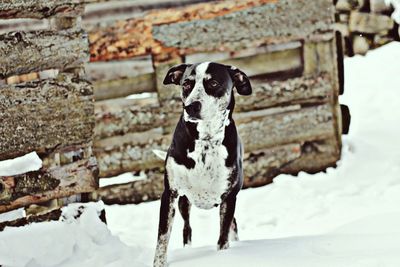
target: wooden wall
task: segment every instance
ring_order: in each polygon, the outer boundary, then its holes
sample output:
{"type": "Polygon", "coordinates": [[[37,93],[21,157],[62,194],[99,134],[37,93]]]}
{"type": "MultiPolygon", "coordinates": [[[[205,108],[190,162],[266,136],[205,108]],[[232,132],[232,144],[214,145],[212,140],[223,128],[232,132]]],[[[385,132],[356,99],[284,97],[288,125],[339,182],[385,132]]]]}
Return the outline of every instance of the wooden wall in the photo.
{"type": "MultiPolygon", "coordinates": [[[[83,5],[75,1],[0,1],[0,17],[4,26],[5,21],[12,23],[9,19],[22,18],[36,19],[49,18],[48,28],[29,31],[20,30],[8,31],[0,35],[0,123],[0,160],[11,159],[35,151],[43,161],[42,167],[38,170],[20,174],[0,177],[0,213],[18,208],[47,202],[50,207],[46,212],[56,209],[69,202],[82,199],[81,194],[92,192],[98,188],[98,171],[97,162],[92,152],[93,135],[95,124],[93,87],[84,77],[84,64],[89,61],[89,36],[80,28],[78,16],[83,14],[83,5]]],[[[54,213],[22,219],[19,222],[28,222],[50,218],[56,219],[54,213]]],[[[8,223],[2,223],[1,228],[5,227],[8,223]]]]}

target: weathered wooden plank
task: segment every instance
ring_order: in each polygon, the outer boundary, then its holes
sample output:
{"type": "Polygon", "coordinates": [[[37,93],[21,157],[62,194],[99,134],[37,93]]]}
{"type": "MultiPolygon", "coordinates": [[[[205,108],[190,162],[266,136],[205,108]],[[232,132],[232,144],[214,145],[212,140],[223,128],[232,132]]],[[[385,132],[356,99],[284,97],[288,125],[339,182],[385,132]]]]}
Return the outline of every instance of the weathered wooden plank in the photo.
{"type": "Polygon", "coordinates": [[[59,167],[52,167],[47,169],[43,168],[39,170],[19,175],[0,177],[0,213],[32,204],[46,201],[51,199],[60,198],[80,193],[89,192],[93,191],[98,187],[97,178],[98,171],[95,157],[90,158],[77,161],[70,164],[59,167]]]}
{"type": "Polygon", "coordinates": [[[156,85],[155,73],[149,73],[138,76],[120,79],[104,81],[98,81],[93,83],[95,97],[96,101],[117,98],[121,97],[125,97],[132,94],[136,94],[155,91],[156,85]]]}
{"type": "MultiPolygon", "coordinates": [[[[95,139],[99,139],[117,135],[122,135],[131,132],[137,132],[149,130],[156,126],[161,127],[165,127],[167,131],[176,124],[177,118],[181,110],[181,104],[179,100],[167,99],[167,103],[173,102],[174,104],[167,109],[160,107],[157,98],[154,97],[146,99],[117,99],[105,101],[100,101],[95,103],[96,124],[95,131],[95,139]]],[[[235,100],[236,102],[235,112],[243,112],[281,106],[300,104],[312,105],[329,102],[332,97],[332,77],[325,73],[318,76],[308,77],[301,77],[280,81],[252,80],[253,94],[245,97],[237,95],[235,100]]],[[[167,92],[170,89],[164,88],[167,92]]]]}
{"type": "Polygon", "coordinates": [[[143,57],[140,57],[129,60],[112,61],[104,62],[90,62],[85,65],[88,77],[92,82],[103,81],[115,80],[127,78],[131,78],[146,74],[152,73],[154,72],[152,59],[151,56],[147,56],[143,57]]]}
{"type": "MultiPolygon", "coordinates": [[[[237,114],[238,130],[245,147],[245,151],[252,151],[284,144],[313,140],[330,138],[335,139],[337,129],[334,128],[332,109],[328,103],[327,105],[313,106],[291,111],[271,115],[267,116],[262,112],[242,114],[237,114]]],[[[163,135],[161,129],[140,133],[131,133],[121,136],[117,136],[95,141],[94,146],[94,153],[97,157],[100,171],[100,177],[108,177],[129,171],[136,171],[161,167],[163,163],[159,161],[152,151],[154,149],[167,150],[171,139],[171,135],[163,135]]]]}
{"type": "Polygon", "coordinates": [[[89,60],[87,35],[82,31],[60,31],[56,33],[49,31],[34,31],[32,32],[12,32],[0,35],[0,55],[0,79],[13,75],[17,75],[49,69],[56,69],[63,70],[78,67],[89,60]]]}
{"type": "Polygon", "coordinates": [[[317,33],[330,32],[333,21],[333,10],[332,1],[328,0],[323,0],[312,2],[308,2],[293,0],[282,0],[275,3],[271,3],[258,7],[250,8],[229,14],[206,20],[205,19],[157,25],[153,27],[153,37],[167,47],[176,47],[182,49],[193,49],[205,51],[214,50],[234,50],[245,47],[254,46],[254,43],[264,42],[276,42],[280,39],[286,40],[306,39],[317,33]]]}
{"type": "Polygon", "coordinates": [[[178,114],[164,111],[160,106],[156,96],[148,99],[117,99],[113,100],[96,102],[95,106],[96,122],[94,138],[97,140],[108,137],[119,135],[123,135],[132,132],[146,131],[156,127],[167,127],[175,122],[176,124],[178,114]]]}
{"type": "MultiPolygon", "coordinates": [[[[280,174],[296,174],[301,171],[309,171],[314,173],[320,171],[324,171],[327,167],[334,166],[339,158],[340,154],[339,150],[328,140],[316,140],[300,144],[295,143],[254,151],[251,153],[246,153],[244,159],[244,188],[263,186],[272,182],[274,177],[280,174]]],[[[101,188],[89,195],[92,200],[102,200],[107,204],[136,204],[159,199],[164,189],[163,176],[163,169],[156,169],[149,172],[147,179],[124,184],[112,185],[101,188]]]]}
{"type": "Polygon", "coordinates": [[[0,19],[28,18],[33,18],[38,19],[47,18],[55,16],[77,16],[83,13],[84,9],[83,1],[77,0],[2,0],[0,3],[0,19]]]}
{"type": "Polygon", "coordinates": [[[336,163],[340,158],[341,151],[341,147],[338,141],[332,138],[329,139],[327,139],[312,141],[308,141],[303,144],[301,149],[302,151],[302,156],[295,160],[287,164],[281,169],[282,173],[294,174],[298,174],[301,170],[310,173],[316,173],[324,170],[329,167],[336,167],[336,163]]]}
{"type": "Polygon", "coordinates": [[[231,58],[223,61],[221,63],[228,65],[236,66],[238,69],[246,70],[246,74],[250,77],[252,76],[265,75],[281,72],[290,71],[300,69],[300,74],[302,71],[303,63],[302,57],[303,51],[302,47],[298,47],[289,49],[256,54],[244,57],[231,58]]]}
{"type": "Polygon", "coordinates": [[[261,112],[260,117],[255,117],[250,114],[247,118],[241,118],[240,122],[237,127],[240,135],[245,147],[245,151],[251,151],[283,144],[330,138],[334,139],[336,135],[336,131],[333,120],[332,109],[328,103],[324,105],[307,107],[293,111],[265,116],[261,112]]]}
{"type": "Polygon", "coordinates": [[[378,33],[383,31],[392,29],[394,25],[394,21],[389,16],[376,14],[372,14],[353,11],[350,15],[349,28],[351,32],[372,33],[378,33]]]}
{"type": "Polygon", "coordinates": [[[100,173],[100,177],[108,177],[117,175],[129,171],[138,171],[146,169],[152,169],[163,165],[152,151],[153,149],[157,149],[165,151],[168,149],[171,140],[171,136],[163,136],[161,129],[157,129],[141,133],[131,133],[121,136],[112,137],[105,139],[95,141],[93,149],[94,154],[98,160],[98,162],[100,173]]]}
{"type": "Polygon", "coordinates": [[[201,3],[173,9],[164,9],[156,10],[145,15],[141,18],[124,21],[120,21],[111,26],[90,29],[89,35],[91,46],[91,61],[96,61],[129,58],[150,54],[164,54],[172,50],[154,39],[152,31],[152,26],[180,21],[189,21],[197,19],[209,19],[226,14],[245,9],[250,7],[259,6],[266,3],[275,2],[274,0],[235,0],[233,1],[225,1],[209,3],[201,3]]]}
{"type": "Polygon", "coordinates": [[[76,144],[85,144],[91,140],[95,122],[94,115],[93,90],[91,86],[87,81],[76,78],[72,75],[68,74],[62,74],[55,79],[35,81],[14,85],[4,85],[0,86],[0,120],[2,123],[0,130],[0,160],[12,158],[34,151],[42,153],[48,149],[52,149],[58,146],[64,146],[76,144]]]}

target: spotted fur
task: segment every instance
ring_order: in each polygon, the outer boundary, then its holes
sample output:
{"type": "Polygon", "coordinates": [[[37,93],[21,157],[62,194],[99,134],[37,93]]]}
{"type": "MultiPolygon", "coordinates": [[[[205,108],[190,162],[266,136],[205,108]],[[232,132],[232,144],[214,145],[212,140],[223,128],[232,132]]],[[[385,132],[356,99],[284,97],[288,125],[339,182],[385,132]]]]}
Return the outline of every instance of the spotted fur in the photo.
{"type": "Polygon", "coordinates": [[[166,266],[168,241],[174,214],[174,207],[175,199],[179,196],[179,209],[185,223],[183,233],[184,245],[191,244],[191,230],[189,216],[191,204],[203,209],[209,209],[220,205],[220,236],[218,242],[218,249],[225,249],[229,247],[229,238],[237,240],[237,227],[234,215],[236,196],[242,186],[243,180],[242,159],[243,149],[232,116],[235,102],[232,88],[236,87],[239,94],[246,95],[251,94],[251,85],[246,75],[238,69],[233,67],[215,63],[207,62],[198,64],[181,64],[170,69],[165,77],[164,84],[174,84],[182,86],[182,94],[183,112],[175,130],[172,143],[168,151],[165,162],[166,172],[164,183],[165,189],[161,202],[158,241],[154,262],[154,266],[166,266]]]}

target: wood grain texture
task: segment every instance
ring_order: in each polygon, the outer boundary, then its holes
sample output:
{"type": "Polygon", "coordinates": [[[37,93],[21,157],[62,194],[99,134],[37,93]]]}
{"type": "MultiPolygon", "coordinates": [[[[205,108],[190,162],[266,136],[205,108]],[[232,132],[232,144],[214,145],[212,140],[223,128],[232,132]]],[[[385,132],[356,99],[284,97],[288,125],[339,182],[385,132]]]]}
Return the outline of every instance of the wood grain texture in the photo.
{"type": "MultiPolygon", "coordinates": [[[[269,115],[263,112],[250,112],[246,114],[236,114],[239,133],[244,144],[245,151],[252,151],[296,142],[297,143],[313,140],[331,138],[336,139],[336,130],[334,125],[332,111],[329,104],[307,107],[300,109],[269,115]]],[[[167,151],[171,140],[171,135],[163,135],[161,129],[155,129],[147,132],[139,133],[129,133],[119,137],[117,136],[95,141],[94,146],[94,153],[97,157],[100,171],[100,177],[108,177],[120,174],[129,171],[137,171],[159,167],[163,165],[151,150],[156,149],[167,151]]]]}
{"type": "Polygon", "coordinates": [[[0,160],[12,158],[34,151],[42,153],[49,149],[77,144],[85,144],[91,141],[95,122],[94,115],[93,90],[91,86],[87,81],[76,78],[72,75],[68,74],[62,74],[55,79],[35,81],[14,85],[2,85],[0,88],[0,120],[2,123],[0,130],[0,160]]]}
{"type": "Polygon", "coordinates": [[[97,178],[98,171],[95,157],[92,158],[80,160],[60,167],[53,167],[46,169],[43,168],[38,171],[34,171],[19,175],[0,177],[0,212],[3,212],[32,204],[38,203],[57,198],[65,197],[76,194],[94,191],[98,187],[97,178]]]}
{"type": "Polygon", "coordinates": [[[89,60],[87,35],[82,31],[70,31],[60,31],[56,33],[51,31],[16,32],[12,32],[0,35],[0,79],[17,74],[17,75],[49,69],[56,69],[63,70],[78,67],[89,60]]]}
{"type": "Polygon", "coordinates": [[[153,37],[167,47],[174,47],[182,49],[192,49],[205,51],[214,50],[235,50],[241,48],[252,46],[256,43],[278,42],[280,39],[286,40],[306,39],[313,35],[332,32],[331,25],[333,22],[333,8],[332,1],[328,0],[323,0],[312,2],[293,0],[282,0],[275,3],[271,3],[258,7],[254,7],[221,16],[211,19],[203,19],[186,22],[181,22],[159,25],[153,27],[153,37]]]}
{"type": "Polygon", "coordinates": [[[39,19],[52,17],[57,16],[77,16],[83,13],[84,9],[83,1],[77,0],[2,0],[0,3],[0,19],[28,18],[32,18],[39,19]]]}

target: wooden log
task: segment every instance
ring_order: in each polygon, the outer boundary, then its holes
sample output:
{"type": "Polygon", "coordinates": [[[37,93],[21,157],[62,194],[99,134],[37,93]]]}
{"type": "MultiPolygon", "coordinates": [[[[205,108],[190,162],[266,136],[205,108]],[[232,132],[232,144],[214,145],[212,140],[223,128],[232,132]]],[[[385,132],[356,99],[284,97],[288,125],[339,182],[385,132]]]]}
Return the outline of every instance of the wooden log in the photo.
{"type": "Polygon", "coordinates": [[[221,61],[223,64],[235,66],[240,69],[245,70],[247,75],[250,77],[255,76],[260,76],[262,75],[266,77],[274,75],[280,77],[280,79],[283,79],[283,73],[288,72],[294,73],[301,74],[303,69],[303,58],[302,60],[303,48],[300,46],[293,48],[275,51],[268,51],[263,53],[256,48],[254,52],[258,54],[253,54],[249,56],[235,57],[221,61]]]}
{"type": "Polygon", "coordinates": [[[94,90],[94,94],[96,101],[111,99],[128,96],[132,94],[137,94],[147,92],[154,92],[156,87],[155,77],[155,73],[150,73],[128,78],[104,81],[98,81],[93,83],[94,90]]]}
{"type": "Polygon", "coordinates": [[[17,219],[12,221],[1,222],[0,225],[0,232],[4,230],[7,227],[19,227],[34,223],[59,220],[60,217],[62,213],[61,209],[57,209],[44,214],[39,215],[35,216],[30,216],[22,218],[17,219]]]}
{"type": "Polygon", "coordinates": [[[167,11],[163,10],[151,12],[140,19],[134,19],[123,22],[117,22],[113,26],[102,28],[94,28],[90,30],[91,54],[91,61],[107,60],[127,58],[149,54],[157,55],[169,53],[171,49],[179,49],[179,54],[189,54],[195,51],[219,51],[223,50],[232,52],[247,47],[256,47],[266,43],[286,42],[292,40],[297,40],[310,37],[314,34],[331,33],[332,14],[331,1],[324,0],[308,5],[298,1],[287,0],[277,2],[269,0],[246,1],[228,1],[213,3],[203,3],[167,11]],[[286,21],[283,28],[282,21],[286,21]],[[122,27],[125,31],[118,31],[122,27]],[[298,18],[296,20],[290,19],[294,17],[298,18]],[[312,21],[319,21],[313,24],[312,21]]]}
{"type": "Polygon", "coordinates": [[[121,136],[112,137],[105,139],[95,141],[94,146],[94,153],[98,161],[100,173],[100,177],[108,177],[117,175],[129,171],[139,171],[145,169],[151,169],[159,167],[162,167],[163,164],[151,150],[156,149],[166,151],[168,148],[171,140],[171,136],[163,136],[161,129],[155,129],[142,133],[131,133],[121,136]]]}
{"type": "Polygon", "coordinates": [[[145,74],[154,73],[153,64],[151,56],[146,56],[144,57],[140,57],[129,60],[118,61],[98,62],[91,62],[86,64],[86,69],[88,77],[92,82],[105,81],[115,80],[135,77],[140,76],[145,74]]]}
{"type": "Polygon", "coordinates": [[[353,32],[368,33],[373,34],[392,29],[394,25],[394,21],[389,16],[376,14],[372,14],[353,11],[350,16],[349,27],[350,31],[353,32]]]}
{"type": "Polygon", "coordinates": [[[161,108],[156,97],[153,97],[148,99],[119,99],[96,102],[95,106],[96,122],[94,139],[98,140],[103,138],[135,132],[147,131],[155,127],[169,127],[171,124],[176,123],[179,114],[175,113],[167,112],[161,108]]]}
{"type": "Polygon", "coordinates": [[[287,164],[281,169],[282,173],[292,174],[297,175],[300,171],[304,171],[308,173],[316,173],[324,170],[329,167],[336,167],[336,162],[340,159],[341,149],[340,145],[338,141],[332,138],[328,139],[304,142],[301,149],[302,156],[287,164]]]}
{"type": "Polygon", "coordinates": [[[2,123],[0,130],[0,160],[12,158],[23,155],[32,151],[43,153],[56,147],[61,147],[76,144],[84,144],[91,141],[95,122],[94,115],[93,90],[91,86],[87,81],[76,78],[70,74],[62,74],[55,79],[36,81],[15,85],[4,85],[0,87],[0,120],[2,123]]]}
{"type": "Polygon", "coordinates": [[[78,67],[88,61],[88,42],[87,35],[82,31],[61,31],[56,33],[49,31],[35,31],[33,32],[11,32],[6,34],[0,35],[0,66],[0,78],[4,78],[12,75],[19,74],[17,75],[49,69],[56,69],[63,70],[78,67]]]}
{"type": "Polygon", "coordinates": [[[264,43],[304,39],[308,39],[309,37],[318,33],[331,32],[331,27],[333,22],[332,1],[328,0],[322,0],[307,4],[301,1],[283,0],[276,3],[270,3],[259,7],[255,7],[210,19],[205,19],[157,25],[153,27],[153,37],[167,47],[176,47],[182,49],[193,49],[202,51],[219,50],[229,50],[233,51],[239,48],[255,46],[255,43],[264,43]]]}
{"type": "MultiPolygon", "coordinates": [[[[332,143],[327,140],[316,140],[303,143],[304,144],[294,143],[255,151],[251,153],[246,153],[244,159],[244,188],[263,186],[272,182],[274,177],[280,174],[296,174],[301,171],[309,171],[313,172],[322,171],[331,166],[334,166],[339,158],[339,154],[337,150],[333,149],[332,143]]],[[[126,184],[110,185],[99,189],[91,194],[91,200],[101,200],[108,204],[136,204],[159,199],[164,189],[163,177],[163,169],[156,169],[149,172],[148,179],[131,182],[126,184]]]]}
{"type": "MultiPolygon", "coordinates": [[[[172,111],[160,107],[157,97],[153,97],[146,99],[117,99],[105,101],[100,101],[95,103],[96,124],[95,131],[95,139],[99,139],[119,135],[123,135],[132,132],[137,132],[150,130],[156,125],[159,127],[164,127],[165,132],[171,130],[175,125],[182,108],[179,100],[169,99],[168,102],[174,102],[172,111]]],[[[237,95],[235,99],[236,103],[235,112],[243,112],[281,106],[295,105],[297,104],[312,105],[329,102],[332,97],[332,81],[330,76],[325,73],[318,76],[293,78],[283,81],[268,81],[256,79],[252,79],[253,95],[244,97],[237,95]]],[[[166,88],[161,90],[170,90],[166,88]]],[[[174,89],[180,90],[179,87],[174,89]]]]}
{"type": "Polygon", "coordinates": [[[64,166],[48,168],[48,169],[43,168],[37,171],[29,172],[24,174],[12,176],[0,177],[0,213],[32,204],[43,202],[52,199],[64,197],[80,193],[89,192],[93,191],[98,187],[97,180],[98,169],[97,168],[96,160],[93,156],[92,158],[80,160],[64,166]]]}
{"type": "Polygon", "coordinates": [[[329,104],[307,107],[297,110],[265,116],[261,113],[257,114],[261,117],[256,117],[249,113],[247,118],[242,118],[237,127],[242,140],[245,147],[245,151],[251,151],[271,147],[278,145],[296,142],[304,142],[310,140],[314,140],[330,138],[335,139],[336,133],[336,129],[334,129],[334,124],[332,110],[329,104]]]}
{"type": "Polygon", "coordinates": [[[77,16],[83,13],[84,5],[82,1],[78,0],[12,0],[4,0],[0,2],[0,19],[30,18],[40,19],[52,17],[57,16],[77,16]]]}
{"type": "Polygon", "coordinates": [[[370,47],[370,41],[366,37],[358,35],[354,35],[352,40],[353,42],[353,52],[356,54],[364,55],[369,51],[370,47]]]}
{"type": "MultiPolygon", "coordinates": [[[[252,151],[289,143],[320,139],[331,138],[335,139],[337,129],[334,128],[332,109],[329,104],[313,106],[277,114],[266,116],[265,112],[250,112],[246,114],[237,114],[238,130],[245,147],[245,151],[252,151]]],[[[95,141],[94,146],[94,152],[98,160],[100,171],[100,177],[107,177],[114,176],[129,171],[138,171],[144,169],[150,169],[163,166],[162,164],[152,152],[153,149],[158,149],[166,151],[170,143],[171,135],[163,135],[161,130],[152,130],[152,131],[141,133],[130,133],[119,137],[117,136],[95,141]]]]}

